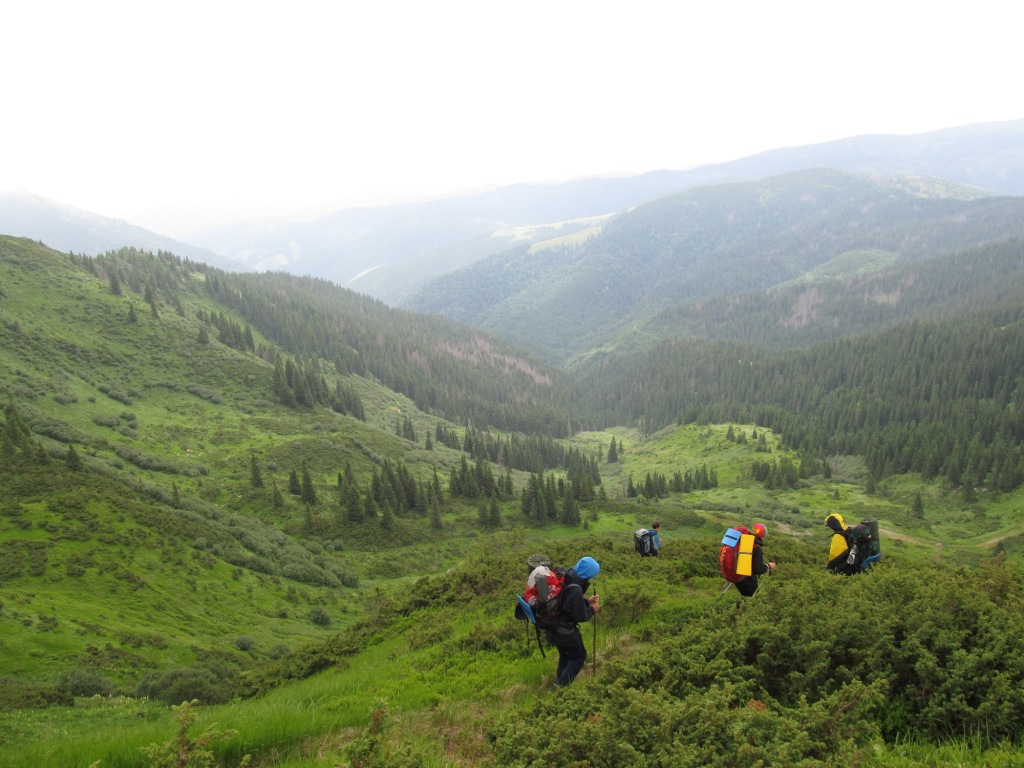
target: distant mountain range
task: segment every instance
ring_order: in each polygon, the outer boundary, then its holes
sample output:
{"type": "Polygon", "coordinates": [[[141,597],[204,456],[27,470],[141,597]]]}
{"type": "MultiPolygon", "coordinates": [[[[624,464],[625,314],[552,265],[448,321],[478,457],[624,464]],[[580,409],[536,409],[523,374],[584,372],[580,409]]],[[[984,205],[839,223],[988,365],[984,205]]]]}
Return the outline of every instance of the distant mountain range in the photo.
{"type": "Polygon", "coordinates": [[[957,127],[910,136],[871,135],[801,147],[779,149],[725,163],[681,171],[658,171],[625,178],[595,178],[550,185],[514,185],[474,195],[375,208],[354,208],[307,220],[250,222],[208,231],[194,237],[188,246],[138,228],[31,196],[0,195],[0,233],[30,237],[62,250],[92,254],[126,245],[148,250],[166,250],[224,268],[281,271],[323,278],[398,306],[408,301],[430,280],[509,249],[587,231],[593,218],[617,213],[670,194],[705,185],[757,179],[816,167],[836,169],[864,176],[914,176],[942,178],[989,194],[1024,195],[1024,120],[957,127]]]}
{"type": "Polygon", "coordinates": [[[203,248],[172,239],[121,220],[106,217],[44,198],[27,191],[0,192],[0,234],[31,238],[57,250],[77,254],[93,256],[125,247],[131,247],[155,253],[163,251],[228,270],[247,269],[242,264],[203,248]]]}
{"type": "MultiPolygon", "coordinates": [[[[558,363],[597,348],[682,335],[723,336],[759,343],[805,343],[830,337],[829,329],[799,317],[819,303],[807,297],[809,285],[820,295],[835,292],[834,284],[853,277],[889,271],[1024,236],[1024,197],[976,197],[972,188],[918,179],[855,176],[837,170],[813,169],[752,181],[704,186],[654,200],[608,220],[575,237],[557,239],[493,256],[434,280],[409,302],[410,309],[441,315],[502,334],[558,363]]],[[[939,279],[965,290],[980,276],[944,271],[939,279]]],[[[866,327],[857,314],[884,320],[868,303],[846,318],[845,328],[866,327]]],[[[1010,264],[1020,263],[1019,246],[1007,254],[1010,264]]],[[[997,289],[1001,283],[997,272],[984,290],[997,289]]]]}

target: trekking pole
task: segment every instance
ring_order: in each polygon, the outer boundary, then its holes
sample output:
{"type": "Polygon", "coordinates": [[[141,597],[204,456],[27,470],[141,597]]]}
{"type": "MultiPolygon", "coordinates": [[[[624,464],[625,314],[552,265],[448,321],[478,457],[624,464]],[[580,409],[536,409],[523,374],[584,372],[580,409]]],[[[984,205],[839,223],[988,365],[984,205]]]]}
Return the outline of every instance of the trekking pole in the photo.
{"type": "Polygon", "coordinates": [[[729,589],[733,586],[733,582],[726,581],[726,585],[724,589],[722,589],[718,597],[714,602],[705,612],[705,614],[710,613],[717,605],[729,589]]]}
{"type": "MultiPolygon", "coordinates": [[[[597,637],[597,611],[595,611],[593,618],[593,631],[592,650],[593,654],[592,667],[592,674],[596,675],[597,645],[596,641],[597,637]]],[[[594,587],[594,595],[597,596],[596,585],[594,587]]]]}

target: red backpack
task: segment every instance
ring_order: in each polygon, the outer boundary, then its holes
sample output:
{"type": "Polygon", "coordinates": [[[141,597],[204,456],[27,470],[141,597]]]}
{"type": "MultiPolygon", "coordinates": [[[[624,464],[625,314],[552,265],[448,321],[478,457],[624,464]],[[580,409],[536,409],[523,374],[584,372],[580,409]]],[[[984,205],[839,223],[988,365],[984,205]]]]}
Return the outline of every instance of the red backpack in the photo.
{"type": "Polygon", "coordinates": [[[541,638],[541,629],[554,629],[558,627],[561,610],[561,597],[564,591],[567,569],[562,567],[552,567],[546,559],[539,560],[539,556],[532,556],[529,563],[531,567],[523,595],[516,595],[517,603],[515,609],[515,618],[529,621],[533,624],[542,656],[546,655],[541,638]]]}
{"type": "Polygon", "coordinates": [[[526,588],[523,594],[523,599],[531,608],[534,618],[534,622],[539,629],[552,629],[557,626],[561,607],[560,597],[565,584],[566,569],[562,567],[551,567],[540,565],[531,572],[526,583],[526,588]]]}
{"type": "Polygon", "coordinates": [[[752,557],[753,535],[744,525],[728,529],[721,543],[719,559],[719,565],[722,577],[731,583],[737,583],[747,576],[751,575],[750,558],[752,557]]]}

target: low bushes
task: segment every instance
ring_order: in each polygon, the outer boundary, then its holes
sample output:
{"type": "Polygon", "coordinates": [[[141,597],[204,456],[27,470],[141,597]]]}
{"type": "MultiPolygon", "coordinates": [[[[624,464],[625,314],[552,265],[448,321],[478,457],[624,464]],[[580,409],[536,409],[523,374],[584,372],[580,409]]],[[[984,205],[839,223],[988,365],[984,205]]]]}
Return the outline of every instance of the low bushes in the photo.
{"type": "Polygon", "coordinates": [[[997,560],[977,571],[940,565],[911,567],[891,563],[877,566],[869,573],[847,578],[800,565],[796,557],[785,572],[768,579],[755,597],[738,603],[732,596],[699,615],[658,629],[650,648],[608,663],[599,677],[578,682],[569,692],[539,701],[525,718],[522,711],[498,721],[491,735],[498,763],[507,766],[539,766],[551,761],[573,762],[574,749],[587,750],[591,766],[720,766],[757,763],[849,766],[868,763],[871,743],[921,739],[937,744],[953,738],[980,738],[988,745],[1018,738],[1024,731],[1024,636],[1019,629],[1023,606],[1020,572],[997,560]],[[542,737],[529,723],[546,722],[542,737]]]}

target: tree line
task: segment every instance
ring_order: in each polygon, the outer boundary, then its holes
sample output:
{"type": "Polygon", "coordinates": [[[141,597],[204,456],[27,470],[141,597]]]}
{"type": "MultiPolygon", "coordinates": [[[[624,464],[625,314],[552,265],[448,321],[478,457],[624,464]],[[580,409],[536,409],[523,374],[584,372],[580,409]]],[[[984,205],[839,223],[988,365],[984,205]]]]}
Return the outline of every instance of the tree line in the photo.
{"type": "Polygon", "coordinates": [[[1012,490],[1024,482],[1024,410],[1018,405],[1024,392],[1024,309],[1015,301],[953,319],[912,321],[889,330],[792,351],[771,350],[747,344],[679,339],[663,343],[648,352],[611,355],[596,363],[581,386],[586,413],[603,425],[637,424],[649,432],[673,423],[756,423],[774,430],[789,446],[808,456],[863,455],[874,478],[916,471],[928,478],[945,477],[953,488],[1012,490]]]}

